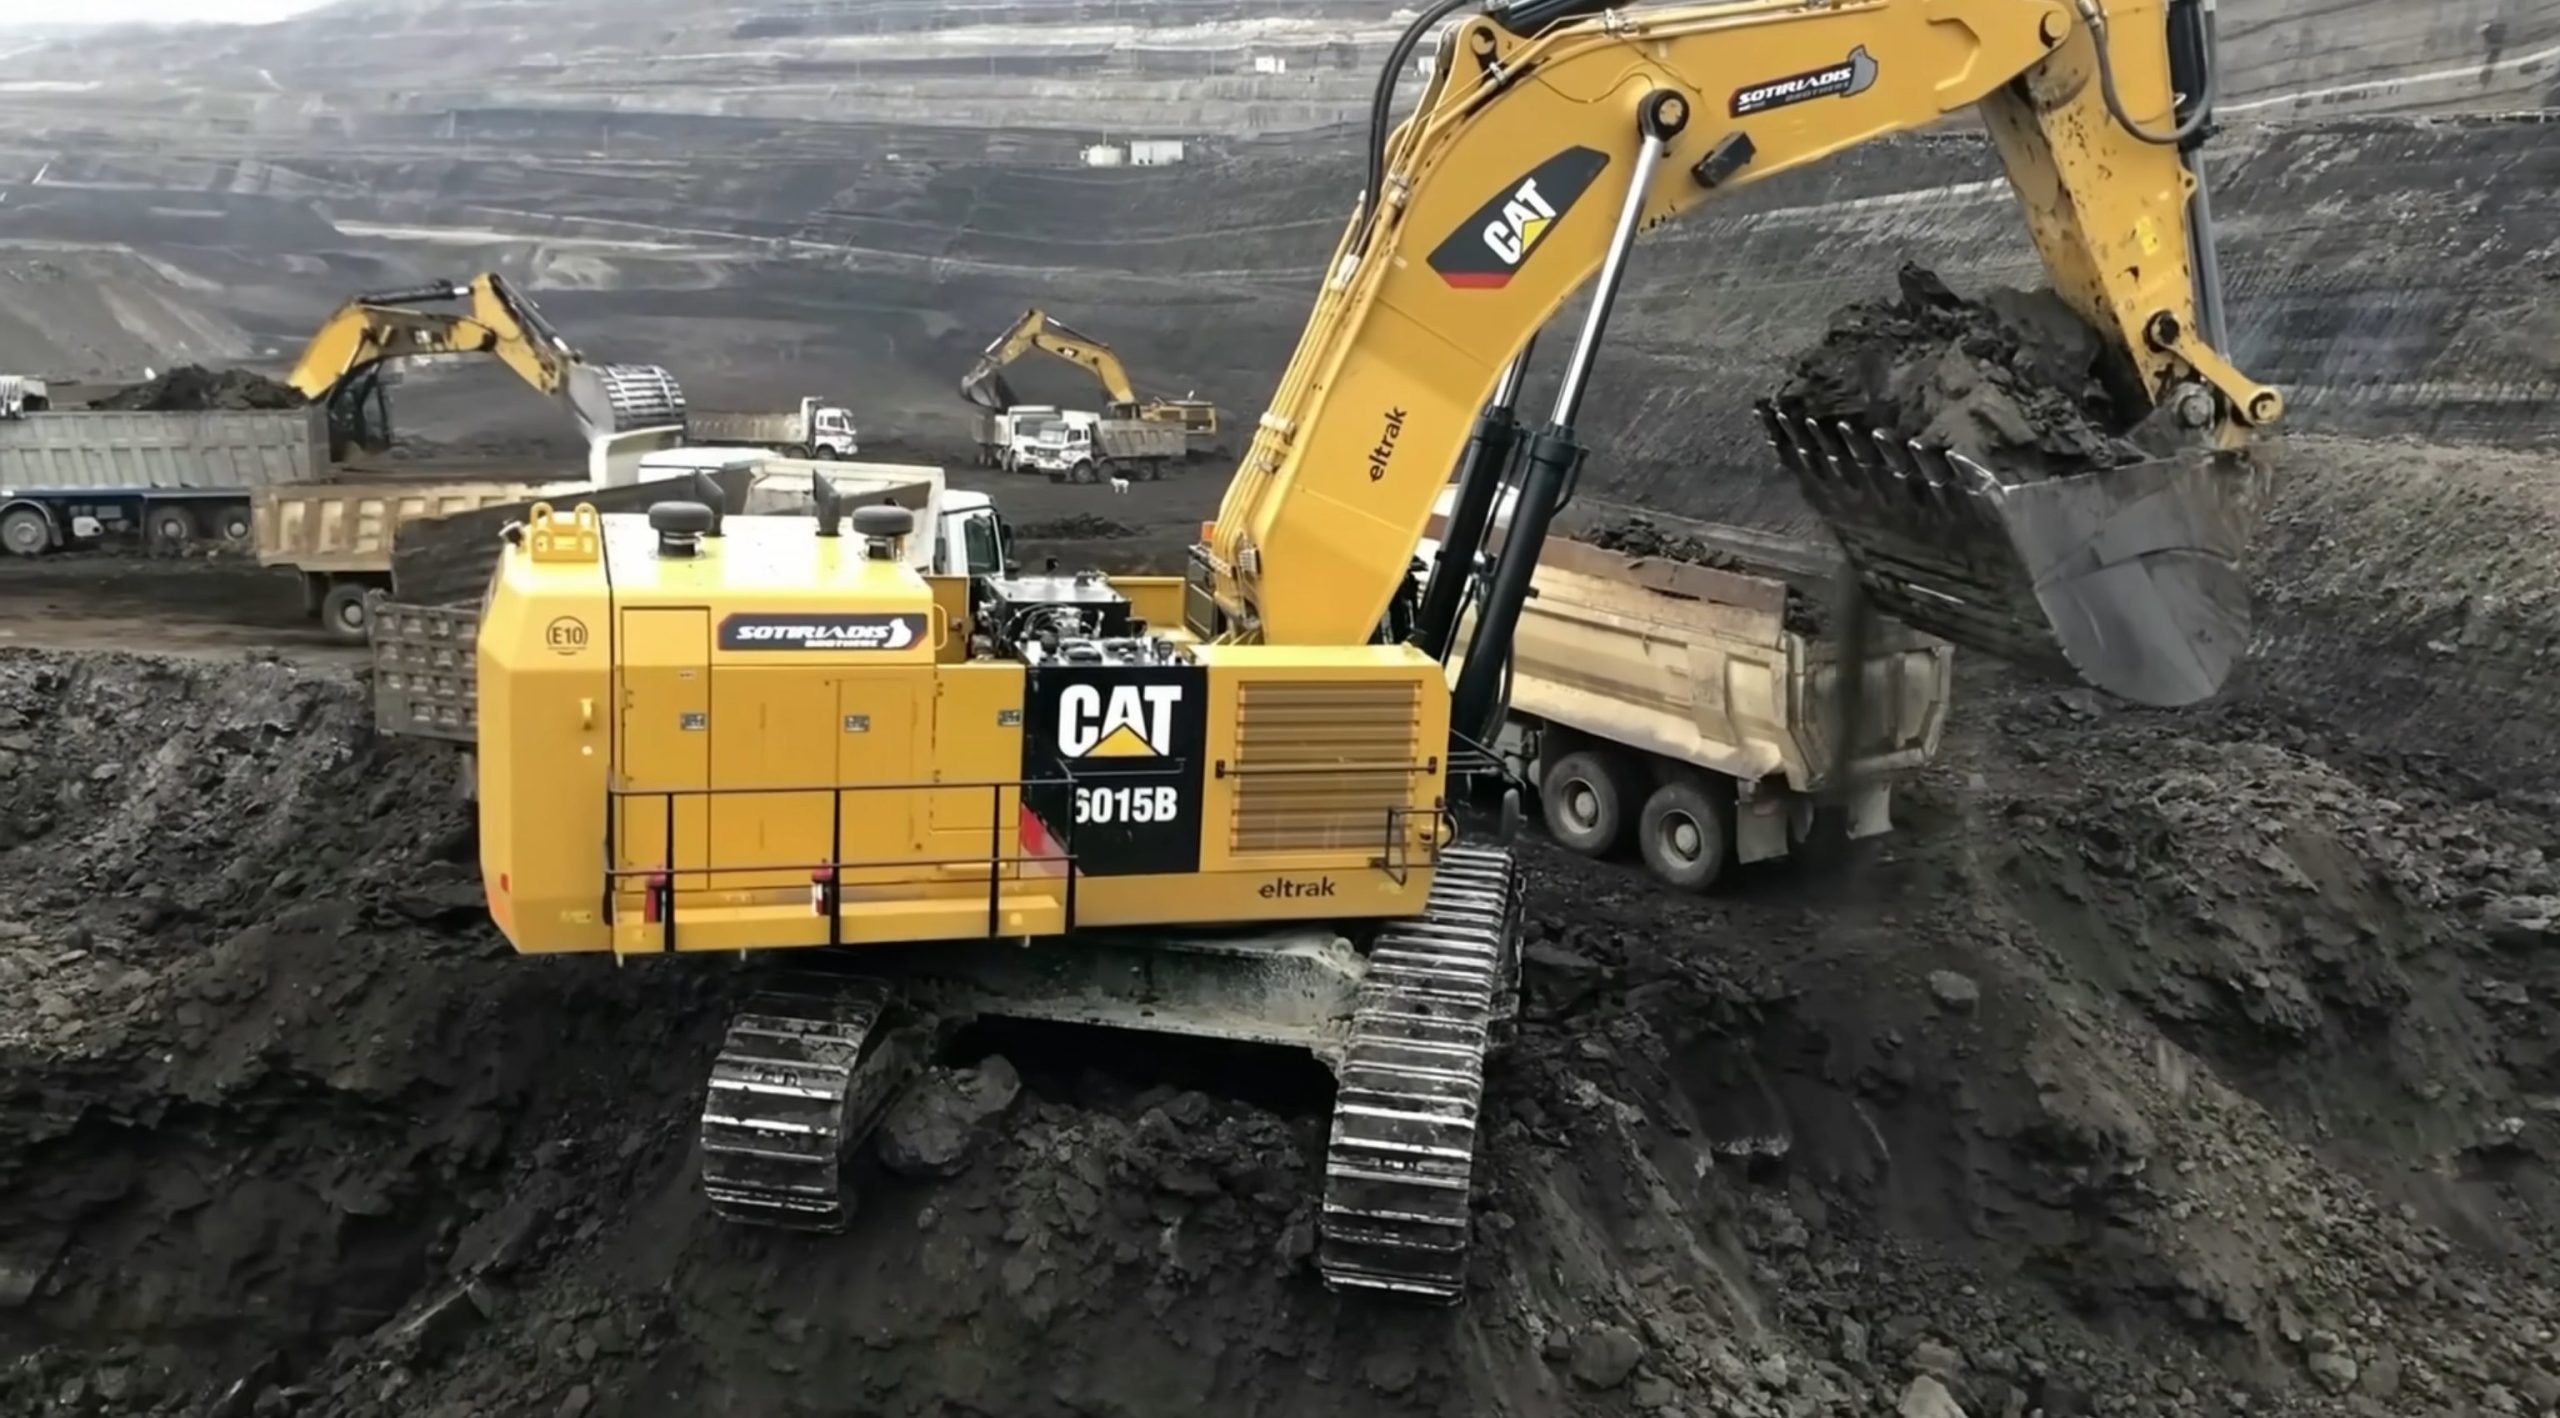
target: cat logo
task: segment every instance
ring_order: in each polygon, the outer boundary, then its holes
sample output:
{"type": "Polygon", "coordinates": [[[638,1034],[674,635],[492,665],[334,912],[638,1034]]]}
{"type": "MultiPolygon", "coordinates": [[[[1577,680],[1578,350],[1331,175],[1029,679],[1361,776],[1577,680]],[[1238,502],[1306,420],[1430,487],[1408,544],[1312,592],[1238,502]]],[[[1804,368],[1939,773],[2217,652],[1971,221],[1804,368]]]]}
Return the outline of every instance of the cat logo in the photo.
{"type": "Polygon", "coordinates": [[[1539,248],[1609,162],[1607,153],[1579,145],[1551,156],[1472,214],[1429,255],[1426,261],[1450,287],[1465,289],[1499,289],[1507,285],[1513,273],[1539,248]]]}
{"type": "Polygon", "coordinates": [[[1184,692],[1179,684],[1121,684],[1108,686],[1078,682],[1062,689],[1058,704],[1058,747],[1062,758],[1164,758],[1172,753],[1174,714],[1184,692]]]}

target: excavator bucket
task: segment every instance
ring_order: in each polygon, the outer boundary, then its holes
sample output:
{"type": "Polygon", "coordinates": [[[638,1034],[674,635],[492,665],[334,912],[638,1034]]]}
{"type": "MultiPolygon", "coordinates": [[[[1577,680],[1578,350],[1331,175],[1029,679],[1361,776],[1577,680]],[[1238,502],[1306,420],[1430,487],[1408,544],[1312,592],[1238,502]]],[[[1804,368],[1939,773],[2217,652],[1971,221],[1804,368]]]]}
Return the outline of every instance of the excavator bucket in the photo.
{"type": "Polygon", "coordinates": [[[2063,477],[2005,477],[1962,453],[1930,448],[1846,422],[1811,419],[1764,400],[1759,412],[1779,458],[1838,537],[1876,609],[1918,630],[2051,676],[2076,680],[2146,706],[2183,707],[2214,695],[2247,651],[2252,626],[2248,586],[2242,562],[2268,488],[2263,466],[2241,457],[2205,452],[2063,477]]]}
{"type": "Polygon", "coordinates": [[[580,365],[570,368],[566,392],[573,411],[590,438],[661,427],[681,427],[686,419],[686,402],[680,385],[666,368],[648,365],[580,365]]]}

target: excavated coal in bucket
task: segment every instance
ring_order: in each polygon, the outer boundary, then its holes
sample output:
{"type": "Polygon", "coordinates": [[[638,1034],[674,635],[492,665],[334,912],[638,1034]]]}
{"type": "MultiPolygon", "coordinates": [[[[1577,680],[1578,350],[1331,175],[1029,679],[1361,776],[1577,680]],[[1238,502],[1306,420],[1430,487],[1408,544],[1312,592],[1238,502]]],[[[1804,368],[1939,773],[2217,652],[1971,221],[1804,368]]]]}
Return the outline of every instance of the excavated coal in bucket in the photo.
{"type": "Polygon", "coordinates": [[[1898,272],[1895,298],[1851,304],[1837,313],[1820,346],[1799,358],[1776,403],[1783,409],[1829,424],[1841,420],[1969,454],[2005,472],[2032,477],[2066,476],[2141,462],[2149,455],[2121,435],[2129,427],[2102,377],[2103,349],[2096,334],[2054,292],[1999,289],[1976,301],[1960,296],[1932,271],[1907,263],[1898,272]]]}

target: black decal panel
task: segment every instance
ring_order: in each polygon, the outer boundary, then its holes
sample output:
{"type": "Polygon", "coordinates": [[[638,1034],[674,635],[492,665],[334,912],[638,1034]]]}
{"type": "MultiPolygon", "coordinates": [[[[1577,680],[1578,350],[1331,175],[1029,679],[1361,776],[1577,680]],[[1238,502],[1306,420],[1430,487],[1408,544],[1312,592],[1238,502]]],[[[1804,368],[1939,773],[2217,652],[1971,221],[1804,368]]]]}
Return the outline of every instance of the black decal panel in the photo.
{"type": "Polygon", "coordinates": [[[1450,286],[1463,289],[1500,289],[1544,241],[1610,162],[1607,153],[1576,145],[1545,159],[1516,183],[1497,193],[1438,245],[1427,257],[1427,263],[1450,286]]]}
{"type": "Polygon", "coordinates": [[[1184,874],[1198,870],[1209,684],[1206,669],[1194,666],[1052,665],[1029,670],[1023,771],[1025,852],[1073,851],[1079,872],[1090,875],[1184,874]]]}
{"type": "Polygon", "coordinates": [[[1729,110],[1735,118],[1765,112],[1821,98],[1856,96],[1869,90],[1877,80],[1880,66],[1862,45],[1837,64],[1748,86],[1734,92],[1729,110]]]}

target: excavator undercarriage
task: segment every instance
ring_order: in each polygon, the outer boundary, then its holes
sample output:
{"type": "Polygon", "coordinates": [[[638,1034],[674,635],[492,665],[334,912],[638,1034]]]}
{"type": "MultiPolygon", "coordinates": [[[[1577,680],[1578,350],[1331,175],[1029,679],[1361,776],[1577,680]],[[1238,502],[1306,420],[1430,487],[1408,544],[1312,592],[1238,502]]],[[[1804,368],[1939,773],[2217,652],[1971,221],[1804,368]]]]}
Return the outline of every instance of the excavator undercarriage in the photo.
{"type": "Polygon", "coordinates": [[[707,1086],[700,1131],[706,1198],[727,1220],[825,1233],[844,1229],[855,1209],[847,1164],[901,1087],[960,1025],[980,1014],[1193,1035],[1307,1050],[1327,1065],[1338,1082],[1324,1173],[1317,1267],[1329,1285],[1450,1301],[1462,1291],[1485,1062],[1517,1013],[1519,906],[1516,872],[1506,849],[1454,846],[1445,853],[1423,912],[1382,926],[1361,950],[1327,930],[1200,935],[1090,934],[1072,952],[997,944],[839,957],[833,970],[802,970],[748,1000],[732,1018],[707,1086]]]}

